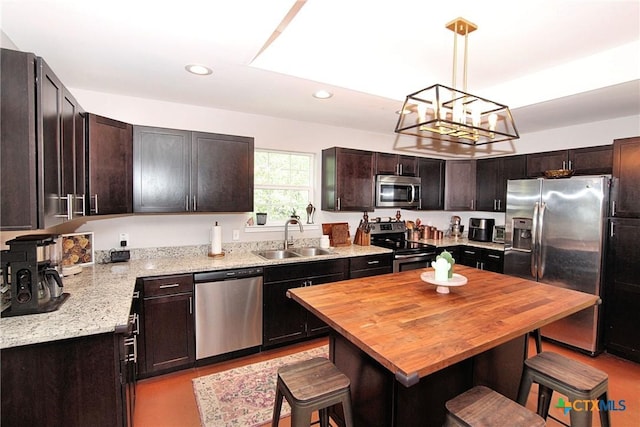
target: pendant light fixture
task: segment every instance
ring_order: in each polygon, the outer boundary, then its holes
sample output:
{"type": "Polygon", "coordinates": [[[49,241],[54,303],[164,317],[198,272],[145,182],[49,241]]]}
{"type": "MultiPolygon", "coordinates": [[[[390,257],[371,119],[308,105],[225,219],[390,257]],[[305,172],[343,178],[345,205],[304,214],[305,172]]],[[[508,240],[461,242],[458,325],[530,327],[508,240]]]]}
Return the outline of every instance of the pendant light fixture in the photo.
{"type": "Polygon", "coordinates": [[[467,69],[468,35],[477,29],[476,25],[462,18],[457,18],[445,26],[454,33],[453,77],[452,87],[436,84],[408,95],[400,112],[395,132],[433,140],[450,142],[476,146],[520,138],[508,106],[467,93],[467,69]],[[457,72],[458,36],[464,36],[463,90],[456,89],[457,72]]]}

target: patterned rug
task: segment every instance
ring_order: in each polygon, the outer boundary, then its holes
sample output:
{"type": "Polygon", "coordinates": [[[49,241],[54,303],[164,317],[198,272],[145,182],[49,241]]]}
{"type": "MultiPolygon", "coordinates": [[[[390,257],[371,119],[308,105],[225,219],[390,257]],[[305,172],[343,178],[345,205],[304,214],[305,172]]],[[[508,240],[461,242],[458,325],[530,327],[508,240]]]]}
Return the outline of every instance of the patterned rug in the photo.
{"type": "MultiPolygon", "coordinates": [[[[241,427],[258,426],[270,421],[272,416],[278,367],[297,361],[309,359],[315,357],[328,357],[328,345],[286,356],[193,379],[194,392],[199,410],[201,423],[205,427],[241,427]]],[[[290,408],[285,399],[282,408],[281,415],[286,416],[290,414],[290,408]]]]}

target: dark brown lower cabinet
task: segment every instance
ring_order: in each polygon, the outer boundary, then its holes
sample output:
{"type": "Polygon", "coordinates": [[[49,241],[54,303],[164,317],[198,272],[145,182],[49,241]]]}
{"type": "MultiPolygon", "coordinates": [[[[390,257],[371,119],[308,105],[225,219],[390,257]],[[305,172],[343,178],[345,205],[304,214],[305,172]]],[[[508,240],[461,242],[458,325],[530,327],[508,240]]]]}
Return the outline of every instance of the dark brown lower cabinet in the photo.
{"type": "Polygon", "coordinates": [[[126,392],[127,387],[123,361],[123,334],[108,333],[78,338],[4,349],[1,352],[1,387],[2,391],[1,426],[22,427],[40,426],[47,427],[100,427],[127,426],[126,392]]]}
{"type": "Polygon", "coordinates": [[[384,254],[372,255],[350,258],[350,271],[349,278],[358,278],[390,273],[392,272],[392,255],[390,254],[384,254]]]}
{"type": "Polygon", "coordinates": [[[465,246],[460,249],[459,260],[455,260],[460,264],[492,272],[503,273],[504,269],[504,252],[502,251],[469,246],[465,246]]]}
{"type": "Polygon", "coordinates": [[[139,377],[146,377],[192,366],[195,361],[195,342],[193,302],[193,280],[192,275],[173,275],[141,279],[143,286],[143,300],[141,341],[144,349],[140,356],[139,377]]]}
{"type": "Polygon", "coordinates": [[[638,261],[640,257],[640,219],[611,219],[611,225],[607,253],[607,267],[605,283],[605,298],[604,302],[605,320],[605,346],[607,351],[633,361],[640,363],[640,265],[638,261]]]}
{"type": "Polygon", "coordinates": [[[325,261],[311,262],[270,267],[264,268],[263,317],[263,347],[269,347],[283,344],[328,333],[329,327],[315,316],[310,313],[299,304],[286,296],[287,289],[310,286],[344,280],[348,270],[348,259],[338,259],[325,261]]]}

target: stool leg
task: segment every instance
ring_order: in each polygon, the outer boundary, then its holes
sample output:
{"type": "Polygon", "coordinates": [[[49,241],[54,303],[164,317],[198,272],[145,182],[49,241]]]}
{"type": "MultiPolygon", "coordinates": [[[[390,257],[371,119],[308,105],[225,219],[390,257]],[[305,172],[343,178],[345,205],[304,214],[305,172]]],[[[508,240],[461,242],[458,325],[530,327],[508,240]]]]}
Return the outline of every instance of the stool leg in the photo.
{"type": "Polygon", "coordinates": [[[354,427],[353,415],[351,403],[351,399],[350,388],[342,400],[342,405],[345,424],[345,427],[354,427]]]}
{"type": "MultiPolygon", "coordinates": [[[[599,415],[601,424],[602,427],[610,427],[611,424],[610,419],[610,413],[608,410],[604,411],[600,410],[602,411],[599,411],[599,415]]],[[[607,392],[604,392],[600,398],[600,400],[602,400],[608,403],[607,392]]]]}
{"type": "Polygon", "coordinates": [[[570,422],[571,426],[590,427],[592,426],[593,413],[589,410],[584,409],[579,411],[571,409],[570,414],[570,422]]]}
{"type": "Polygon", "coordinates": [[[278,427],[280,416],[282,403],[283,399],[283,395],[280,390],[280,381],[278,378],[278,383],[276,387],[276,393],[273,413],[272,422],[272,427],[278,427]]]}
{"type": "Polygon", "coordinates": [[[537,329],[533,331],[534,337],[535,338],[536,350],[537,354],[539,354],[542,352],[542,348],[541,335],[540,329],[537,329]]]}
{"type": "Polygon", "coordinates": [[[553,389],[539,384],[538,397],[537,414],[546,420],[548,414],[552,396],[553,392],[553,389]]]}
{"type": "Polygon", "coordinates": [[[296,405],[291,405],[291,427],[306,427],[310,426],[311,422],[311,416],[312,412],[310,409],[297,407],[296,405]]]}
{"type": "Polygon", "coordinates": [[[323,427],[329,427],[329,421],[328,408],[322,408],[318,410],[319,414],[320,426],[323,427]]]}
{"type": "Polygon", "coordinates": [[[518,393],[517,398],[517,403],[522,406],[526,406],[526,405],[532,384],[532,379],[528,371],[528,369],[525,365],[522,375],[521,379],[518,393]]]}

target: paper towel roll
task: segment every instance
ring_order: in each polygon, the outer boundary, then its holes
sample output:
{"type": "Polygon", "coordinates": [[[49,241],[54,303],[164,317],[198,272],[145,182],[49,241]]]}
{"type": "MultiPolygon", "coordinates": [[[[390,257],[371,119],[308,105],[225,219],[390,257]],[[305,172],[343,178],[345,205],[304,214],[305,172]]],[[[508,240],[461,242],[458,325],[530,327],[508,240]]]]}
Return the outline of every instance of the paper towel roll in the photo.
{"type": "Polygon", "coordinates": [[[212,227],[211,234],[211,254],[217,255],[222,253],[222,231],[221,226],[218,226],[216,222],[216,225],[212,227]]]}

